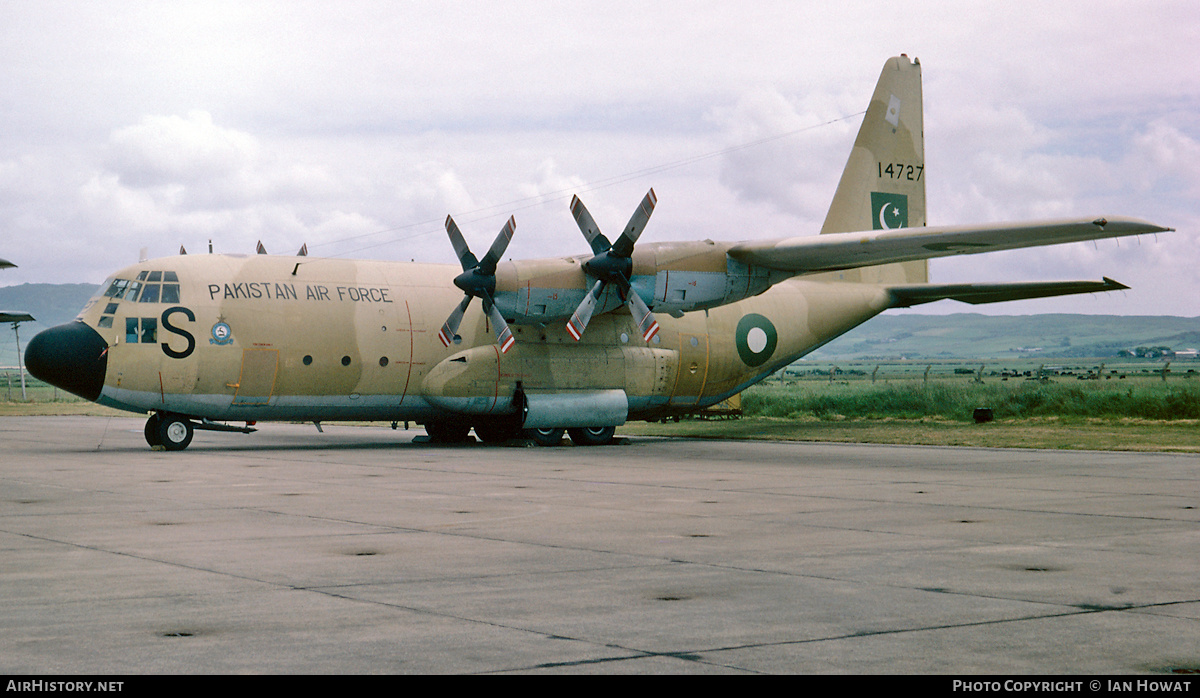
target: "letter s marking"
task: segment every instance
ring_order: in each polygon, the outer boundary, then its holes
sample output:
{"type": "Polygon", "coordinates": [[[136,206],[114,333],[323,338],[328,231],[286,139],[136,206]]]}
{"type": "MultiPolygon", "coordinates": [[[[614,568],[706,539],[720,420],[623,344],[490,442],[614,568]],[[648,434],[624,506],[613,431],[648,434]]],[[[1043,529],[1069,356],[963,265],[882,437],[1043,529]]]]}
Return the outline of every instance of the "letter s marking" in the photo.
{"type": "Polygon", "coordinates": [[[161,318],[163,329],[183,337],[187,340],[187,348],[181,352],[173,350],[166,341],[161,343],[162,350],[169,358],[182,359],[188,357],[193,353],[196,344],[193,334],[172,324],[170,320],[170,316],[177,313],[184,313],[189,321],[194,322],[195,318],[194,314],[190,309],[180,306],[174,306],[163,311],[161,318]]]}

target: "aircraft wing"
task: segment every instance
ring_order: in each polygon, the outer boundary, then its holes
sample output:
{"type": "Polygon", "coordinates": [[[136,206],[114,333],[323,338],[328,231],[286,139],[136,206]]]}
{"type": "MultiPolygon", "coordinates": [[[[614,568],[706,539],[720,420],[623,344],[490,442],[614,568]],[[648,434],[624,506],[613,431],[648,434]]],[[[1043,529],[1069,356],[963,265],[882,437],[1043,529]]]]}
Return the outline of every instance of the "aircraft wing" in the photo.
{"type": "Polygon", "coordinates": [[[972,254],[1105,238],[1163,232],[1174,230],[1134,218],[1110,216],[1084,219],[1067,219],[965,226],[923,227],[830,234],[738,243],[727,253],[739,261],[754,265],[802,274],[835,271],[882,264],[966,254],[972,254]]]}
{"type": "Polygon", "coordinates": [[[1128,287],[1104,276],[1102,281],[1077,281],[939,285],[923,284],[889,286],[888,291],[892,294],[892,308],[905,308],[938,300],[949,299],[972,304],[979,304],[1084,293],[1101,292],[1127,289],[1128,287]]]}

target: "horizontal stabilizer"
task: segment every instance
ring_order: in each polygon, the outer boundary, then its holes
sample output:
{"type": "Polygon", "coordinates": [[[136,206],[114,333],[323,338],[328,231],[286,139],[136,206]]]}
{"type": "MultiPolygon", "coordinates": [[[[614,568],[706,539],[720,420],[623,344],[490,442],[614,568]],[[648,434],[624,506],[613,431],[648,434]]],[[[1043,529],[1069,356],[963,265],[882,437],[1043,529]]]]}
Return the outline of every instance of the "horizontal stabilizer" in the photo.
{"type": "Polygon", "coordinates": [[[905,308],[944,299],[954,300],[972,304],[978,304],[1075,294],[1101,292],[1127,289],[1128,287],[1105,276],[1101,282],[1087,281],[1038,282],[987,284],[919,285],[889,287],[893,308],[905,308]]]}
{"type": "Polygon", "coordinates": [[[831,234],[739,243],[729,250],[730,256],[744,263],[801,274],[835,271],[875,265],[964,254],[972,254],[1105,238],[1163,232],[1174,230],[1134,218],[1120,217],[1056,220],[964,226],[923,227],[831,234]]]}

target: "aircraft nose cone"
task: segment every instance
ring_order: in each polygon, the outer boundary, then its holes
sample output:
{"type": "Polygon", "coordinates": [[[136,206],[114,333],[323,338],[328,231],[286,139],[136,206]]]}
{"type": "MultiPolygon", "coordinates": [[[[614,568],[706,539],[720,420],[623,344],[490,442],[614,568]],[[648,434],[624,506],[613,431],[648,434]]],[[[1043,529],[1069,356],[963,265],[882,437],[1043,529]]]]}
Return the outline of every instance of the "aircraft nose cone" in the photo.
{"type": "Polygon", "coordinates": [[[38,334],[29,342],[25,352],[25,364],[31,375],[52,385],[94,402],[99,397],[104,381],[107,364],[107,343],[92,327],[77,321],[47,329],[38,334]]]}

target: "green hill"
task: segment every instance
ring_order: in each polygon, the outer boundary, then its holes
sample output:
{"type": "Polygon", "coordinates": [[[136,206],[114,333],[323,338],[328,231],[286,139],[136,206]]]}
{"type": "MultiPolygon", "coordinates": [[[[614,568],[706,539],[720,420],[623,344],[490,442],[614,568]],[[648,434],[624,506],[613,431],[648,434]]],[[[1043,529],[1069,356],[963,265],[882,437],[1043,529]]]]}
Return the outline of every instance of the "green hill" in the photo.
{"type": "Polygon", "coordinates": [[[885,315],[871,320],[809,355],[812,360],[935,359],[1115,357],[1119,351],[1144,346],[1165,346],[1177,350],[1200,347],[1200,319],[1168,316],[1124,316],[1057,314],[1018,316],[987,316],[978,314],[930,315],[885,315]]]}

